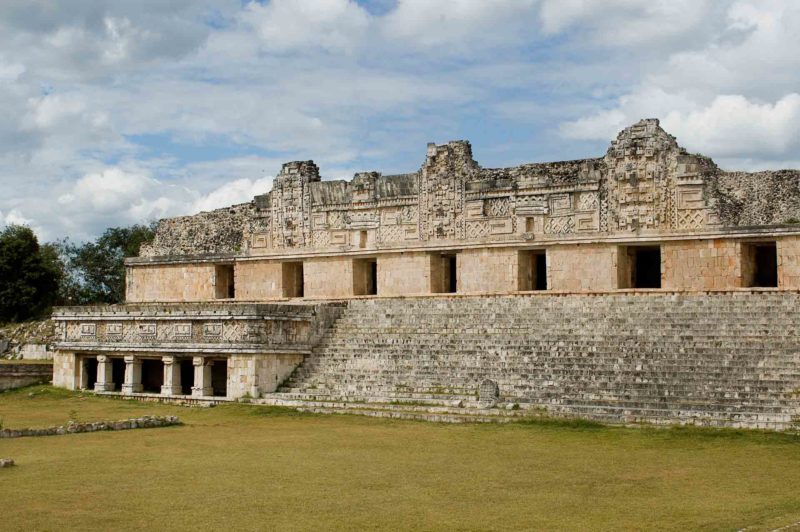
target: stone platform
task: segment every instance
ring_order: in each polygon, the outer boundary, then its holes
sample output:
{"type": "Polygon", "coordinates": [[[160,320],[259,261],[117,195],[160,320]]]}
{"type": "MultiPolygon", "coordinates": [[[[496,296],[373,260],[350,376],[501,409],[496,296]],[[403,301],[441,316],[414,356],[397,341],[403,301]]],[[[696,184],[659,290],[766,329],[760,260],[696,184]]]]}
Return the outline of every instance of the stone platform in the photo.
{"type": "Polygon", "coordinates": [[[797,428],[800,417],[800,295],[789,292],[738,292],[710,294],[669,293],[355,300],[278,392],[262,401],[318,412],[349,412],[387,417],[424,418],[453,421],[509,420],[526,414],[577,417],[612,423],[684,424],[788,430],[797,428]],[[496,400],[479,396],[485,383],[497,385],[496,400]]]}

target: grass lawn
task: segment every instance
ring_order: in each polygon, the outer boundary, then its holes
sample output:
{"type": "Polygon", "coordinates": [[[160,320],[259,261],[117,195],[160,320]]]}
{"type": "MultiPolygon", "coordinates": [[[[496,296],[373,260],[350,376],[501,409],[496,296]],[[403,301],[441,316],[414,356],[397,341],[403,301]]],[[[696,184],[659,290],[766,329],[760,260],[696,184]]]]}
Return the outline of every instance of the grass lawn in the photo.
{"type": "Polygon", "coordinates": [[[234,405],[205,409],[123,401],[77,394],[44,386],[0,394],[0,418],[6,428],[62,424],[69,420],[112,420],[148,414],[177,414],[187,424],[183,427],[0,440],[0,457],[13,458],[19,466],[0,470],[0,530],[115,530],[412,529],[437,530],[587,529],[768,530],[800,521],[800,437],[752,432],[605,428],[589,424],[549,423],[502,425],[453,425],[381,420],[351,416],[310,416],[271,408],[234,405]]]}

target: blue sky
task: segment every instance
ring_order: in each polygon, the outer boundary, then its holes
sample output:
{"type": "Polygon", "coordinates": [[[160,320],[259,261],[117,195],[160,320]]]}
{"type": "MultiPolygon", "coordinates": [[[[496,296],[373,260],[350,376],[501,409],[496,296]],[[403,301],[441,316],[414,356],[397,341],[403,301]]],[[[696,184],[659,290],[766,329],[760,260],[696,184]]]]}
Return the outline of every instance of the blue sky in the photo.
{"type": "Polygon", "coordinates": [[[658,117],[687,149],[711,156],[725,169],[800,168],[800,2],[785,0],[345,0],[190,0],[125,2],[93,0],[3,0],[0,13],[0,224],[27,223],[45,240],[68,236],[79,241],[96,236],[105,228],[217,208],[266,192],[283,161],[314,158],[326,179],[350,178],[355,171],[407,172],[416,170],[423,161],[426,143],[468,138],[478,162],[487,167],[602,155],[616,132],[643,117],[658,117]]]}

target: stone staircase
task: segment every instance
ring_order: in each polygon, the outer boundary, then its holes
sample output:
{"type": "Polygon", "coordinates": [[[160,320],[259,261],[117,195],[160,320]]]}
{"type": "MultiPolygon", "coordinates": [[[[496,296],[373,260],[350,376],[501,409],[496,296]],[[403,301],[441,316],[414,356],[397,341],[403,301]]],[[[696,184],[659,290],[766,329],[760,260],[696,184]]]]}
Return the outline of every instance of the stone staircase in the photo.
{"type": "Polygon", "coordinates": [[[277,392],[260,401],[316,412],[347,412],[386,417],[448,421],[512,421],[538,415],[576,417],[613,423],[689,424],[786,430],[800,427],[800,294],[782,292],[737,292],[714,294],[630,294],[503,296],[353,300],[313,351],[277,392]],[[499,386],[499,400],[478,396],[479,386],[488,379],[499,386]]]}

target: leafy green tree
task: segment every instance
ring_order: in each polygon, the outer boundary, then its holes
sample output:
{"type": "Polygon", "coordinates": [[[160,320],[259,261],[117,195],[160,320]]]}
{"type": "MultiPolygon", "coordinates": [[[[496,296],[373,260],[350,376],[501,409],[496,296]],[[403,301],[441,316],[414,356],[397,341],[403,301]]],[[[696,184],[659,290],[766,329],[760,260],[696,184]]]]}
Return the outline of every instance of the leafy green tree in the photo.
{"type": "Polygon", "coordinates": [[[56,250],[51,246],[40,246],[37,237],[28,226],[11,225],[0,231],[0,321],[19,321],[42,316],[57,301],[60,282],[63,278],[63,272],[56,250]]]}
{"type": "Polygon", "coordinates": [[[61,301],[65,304],[119,303],[124,300],[125,290],[125,273],[124,258],[137,256],[141,245],[153,239],[155,226],[135,225],[130,227],[109,228],[94,242],[75,245],[66,240],[60,242],[56,245],[65,268],[65,277],[61,287],[61,301]]]}

